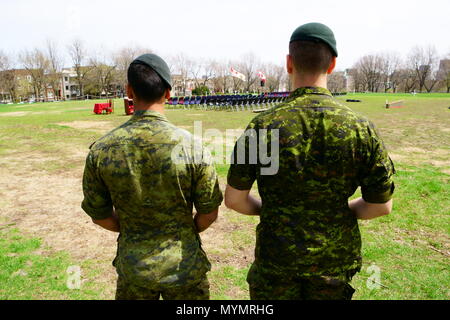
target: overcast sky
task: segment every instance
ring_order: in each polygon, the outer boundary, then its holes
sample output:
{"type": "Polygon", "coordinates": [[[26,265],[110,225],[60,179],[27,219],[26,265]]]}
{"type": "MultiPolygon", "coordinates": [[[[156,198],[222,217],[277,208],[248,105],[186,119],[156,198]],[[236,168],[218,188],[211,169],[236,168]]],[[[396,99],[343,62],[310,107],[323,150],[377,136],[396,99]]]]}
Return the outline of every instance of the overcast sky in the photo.
{"type": "Polygon", "coordinates": [[[91,50],[113,50],[126,44],[132,44],[150,48],[164,57],[181,52],[196,57],[230,60],[237,59],[246,53],[253,52],[265,62],[284,63],[291,33],[297,26],[309,22],[321,22],[329,26],[335,33],[339,52],[338,69],[350,67],[357,59],[365,54],[383,51],[394,51],[404,55],[415,45],[434,45],[441,56],[450,52],[450,0],[340,0],[295,0],[211,0],[207,1],[193,0],[140,1],[134,0],[38,0],[0,0],[0,49],[15,54],[26,48],[30,49],[36,46],[43,46],[47,38],[59,43],[61,51],[65,50],[67,44],[74,38],[82,38],[91,50]]]}

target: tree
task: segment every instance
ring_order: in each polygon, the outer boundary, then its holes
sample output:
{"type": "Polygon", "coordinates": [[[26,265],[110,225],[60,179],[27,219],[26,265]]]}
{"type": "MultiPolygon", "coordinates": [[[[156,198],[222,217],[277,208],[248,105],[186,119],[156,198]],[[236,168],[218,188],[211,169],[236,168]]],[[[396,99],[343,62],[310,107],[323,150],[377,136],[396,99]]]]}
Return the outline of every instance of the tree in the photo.
{"type": "Polygon", "coordinates": [[[59,56],[58,48],[55,42],[51,41],[52,40],[47,40],[46,45],[46,52],[47,58],[49,62],[49,68],[47,76],[47,81],[53,92],[53,96],[55,99],[59,96],[61,96],[61,87],[60,89],[61,84],[63,61],[60,55],[59,56]]]}
{"type": "MultiPolygon", "coordinates": [[[[202,64],[202,80],[201,82],[202,86],[207,87],[207,83],[213,79],[211,78],[214,78],[216,70],[214,69],[215,61],[213,60],[207,60],[206,62],[202,64]]],[[[224,92],[226,91],[221,91],[224,92]]]]}
{"type": "Polygon", "coordinates": [[[406,68],[406,67],[402,69],[400,69],[397,73],[398,77],[401,79],[401,83],[403,87],[405,93],[409,93],[416,89],[417,85],[417,77],[416,73],[414,69],[406,68]]]}
{"type": "Polygon", "coordinates": [[[381,65],[382,80],[384,87],[385,93],[392,89],[395,94],[400,80],[396,74],[401,65],[401,59],[397,53],[391,52],[383,53],[379,56],[381,65]]]}
{"type": "Polygon", "coordinates": [[[381,84],[381,80],[383,71],[383,61],[379,55],[366,55],[359,59],[354,67],[358,72],[361,78],[362,83],[365,90],[372,92],[378,92],[379,88],[381,84]]]}
{"type": "Polygon", "coordinates": [[[0,50],[0,92],[2,95],[2,99],[4,99],[4,93],[8,93],[12,101],[17,101],[17,97],[18,83],[14,68],[13,67],[13,63],[10,57],[4,52],[0,50]]]}
{"type": "Polygon", "coordinates": [[[426,90],[428,93],[432,92],[432,91],[435,86],[439,81],[438,72],[438,70],[433,70],[427,78],[424,83],[424,86],[426,90]]]}
{"type": "Polygon", "coordinates": [[[188,88],[189,80],[189,76],[192,72],[193,65],[194,63],[192,59],[183,53],[180,53],[168,59],[169,63],[169,67],[172,75],[173,75],[173,88],[180,87],[182,96],[186,94],[188,88]]]}
{"type": "Polygon", "coordinates": [[[252,88],[252,86],[256,83],[258,78],[257,75],[257,70],[259,67],[259,62],[256,56],[252,53],[249,53],[243,56],[242,55],[241,61],[238,65],[239,71],[245,75],[246,79],[244,88],[246,92],[250,92],[252,88]]]}
{"type": "Polygon", "coordinates": [[[48,59],[43,51],[37,48],[31,50],[26,50],[20,54],[19,58],[23,66],[31,77],[31,82],[36,100],[40,100],[42,96],[44,100],[47,101],[47,88],[48,80],[47,76],[49,73],[50,67],[50,63],[48,59]]]}
{"type": "Polygon", "coordinates": [[[437,63],[437,57],[438,57],[436,49],[432,46],[425,47],[415,46],[411,51],[408,57],[409,67],[414,70],[416,75],[419,89],[420,92],[422,92],[424,88],[431,91],[435,84],[436,80],[434,76],[437,63]],[[430,79],[432,83],[427,83],[430,79]]]}
{"type": "Polygon", "coordinates": [[[346,82],[345,73],[341,71],[335,71],[328,76],[328,88],[331,92],[336,93],[345,92],[346,90],[346,82]]]}
{"type": "Polygon", "coordinates": [[[263,71],[264,70],[266,77],[266,85],[267,89],[271,92],[279,91],[281,86],[282,80],[285,75],[286,71],[285,72],[285,67],[281,65],[277,65],[273,63],[269,63],[262,67],[263,71]]]}
{"type": "Polygon", "coordinates": [[[240,92],[244,91],[245,86],[245,82],[244,81],[240,79],[235,77],[231,77],[232,87],[232,91],[235,92],[240,92]]]}
{"type": "Polygon", "coordinates": [[[102,54],[98,54],[89,58],[90,70],[89,75],[87,79],[86,86],[89,90],[90,93],[98,96],[105,95],[108,97],[110,91],[115,91],[115,88],[113,88],[113,84],[114,80],[116,66],[103,55],[102,54]]]}
{"type": "Polygon", "coordinates": [[[202,60],[190,59],[189,59],[187,72],[188,78],[192,79],[194,82],[194,87],[200,87],[200,85],[202,78],[203,65],[200,61],[202,60]]]}
{"type": "Polygon", "coordinates": [[[281,83],[285,91],[286,89],[288,92],[292,91],[292,85],[290,75],[286,72],[285,72],[282,78],[281,83]]]}
{"type": "Polygon", "coordinates": [[[360,92],[365,90],[365,85],[364,87],[362,76],[358,69],[355,67],[346,70],[347,76],[348,88],[356,92],[360,92]]]}
{"type": "Polygon", "coordinates": [[[84,64],[87,59],[87,53],[84,47],[84,43],[79,39],[74,39],[68,47],[68,51],[72,61],[73,67],[75,71],[76,75],[76,80],[79,90],[79,95],[84,97],[84,87],[86,80],[86,76],[92,69],[88,66],[84,66],[84,64]]]}
{"type": "Polygon", "coordinates": [[[211,81],[212,81],[213,88],[215,92],[221,92],[225,93],[228,92],[230,80],[228,63],[227,63],[223,61],[210,61],[209,67],[212,71],[213,73],[211,81]]]}
{"type": "Polygon", "coordinates": [[[118,86],[122,86],[124,89],[127,82],[127,72],[131,62],[139,56],[146,53],[150,53],[154,52],[150,49],[137,46],[125,46],[115,52],[112,59],[113,63],[116,67],[116,76],[114,80],[116,81],[118,86]]]}
{"type": "Polygon", "coordinates": [[[446,58],[445,58],[440,61],[440,64],[437,78],[438,78],[441,83],[442,87],[444,87],[445,88],[447,93],[450,93],[450,53],[449,53],[446,58]]]}
{"type": "Polygon", "coordinates": [[[198,86],[200,87],[196,87],[193,91],[192,89],[192,94],[195,95],[206,95],[210,93],[208,92],[210,92],[208,87],[204,86],[198,86]]]}

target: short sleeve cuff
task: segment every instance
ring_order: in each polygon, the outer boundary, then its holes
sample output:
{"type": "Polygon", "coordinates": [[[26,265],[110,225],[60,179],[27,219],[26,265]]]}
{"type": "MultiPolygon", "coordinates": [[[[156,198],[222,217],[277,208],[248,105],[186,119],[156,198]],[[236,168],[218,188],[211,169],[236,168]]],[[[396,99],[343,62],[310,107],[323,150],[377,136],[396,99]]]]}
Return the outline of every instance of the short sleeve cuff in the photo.
{"type": "Polygon", "coordinates": [[[392,183],[390,188],[384,192],[373,192],[369,190],[362,190],[362,197],[366,202],[371,203],[385,203],[392,199],[395,187],[394,183],[392,183]]]}
{"type": "Polygon", "coordinates": [[[212,200],[207,202],[201,203],[196,203],[195,206],[196,211],[200,214],[208,214],[219,207],[222,204],[223,200],[223,196],[221,192],[219,192],[216,197],[212,200]]]}
{"type": "Polygon", "coordinates": [[[241,177],[234,176],[230,173],[229,172],[227,179],[227,184],[234,188],[235,189],[243,191],[244,190],[251,190],[254,182],[253,180],[249,180],[241,177]]]}
{"type": "Polygon", "coordinates": [[[85,201],[83,201],[81,207],[92,219],[97,220],[101,220],[106,219],[112,216],[112,214],[113,208],[108,206],[109,207],[101,208],[93,208],[88,205],[85,201]]]}

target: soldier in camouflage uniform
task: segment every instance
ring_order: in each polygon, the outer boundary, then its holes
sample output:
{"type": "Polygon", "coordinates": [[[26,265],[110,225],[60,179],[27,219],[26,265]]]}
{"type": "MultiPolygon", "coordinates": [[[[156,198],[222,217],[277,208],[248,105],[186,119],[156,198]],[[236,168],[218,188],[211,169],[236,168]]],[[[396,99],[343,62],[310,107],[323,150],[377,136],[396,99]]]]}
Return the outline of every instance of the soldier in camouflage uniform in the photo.
{"type": "Polygon", "coordinates": [[[298,27],[292,36],[286,65],[295,89],[287,101],[259,115],[251,121],[247,129],[254,129],[258,136],[261,129],[279,130],[279,169],[275,175],[262,175],[260,169],[264,167],[259,158],[253,165],[249,160],[244,163],[237,163],[237,149],[240,143],[244,146],[247,160],[251,149],[248,141],[243,135],[235,146],[234,161],[229,170],[225,202],[227,206],[243,214],[260,216],[255,253],[255,260],[248,274],[251,298],[256,300],[275,299],[301,300],[306,299],[351,299],[355,290],[348,284],[361,267],[361,239],[357,219],[372,219],[391,212],[394,187],[392,177],[395,172],[394,166],[372,122],[336,100],[326,88],[327,75],[333,71],[337,55],[336,44],[332,31],[322,24],[312,23],[298,27]],[[252,197],[249,192],[256,179],[261,200],[252,197]],[[363,198],[347,201],[360,186],[363,198]]]}
{"type": "Polygon", "coordinates": [[[136,59],[130,66],[128,72],[128,96],[134,99],[135,112],[132,118],[94,143],[87,157],[83,181],[84,199],[81,206],[95,223],[108,230],[119,232],[117,255],[113,263],[119,275],[117,286],[116,299],[169,299],[209,299],[209,285],[206,275],[211,266],[201,246],[199,234],[216,220],[219,207],[223,199],[210,153],[199,144],[194,142],[191,134],[172,125],[163,114],[165,99],[170,96],[171,83],[170,72],[165,62],[159,56],[148,54],[136,59]],[[193,218],[193,206],[198,210],[193,218]]]}

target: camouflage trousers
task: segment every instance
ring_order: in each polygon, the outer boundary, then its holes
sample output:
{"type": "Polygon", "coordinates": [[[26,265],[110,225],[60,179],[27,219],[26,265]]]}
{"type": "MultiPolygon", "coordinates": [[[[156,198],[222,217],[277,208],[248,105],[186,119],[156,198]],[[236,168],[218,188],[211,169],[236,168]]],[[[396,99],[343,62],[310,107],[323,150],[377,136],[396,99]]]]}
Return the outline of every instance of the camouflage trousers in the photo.
{"type": "Polygon", "coordinates": [[[307,276],[309,277],[275,274],[271,274],[268,272],[262,272],[253,267],[249,271],[248,280],[251,300],[351,300],[355,291],[349,283],[356,271],[352,271],[342,275],[322,276],[307,276]]]}
{"type": "Polygon", "coordinates": [[[183,287],[169,288],[165,288],[161,287],[152,289],[153,288],[142,287],[126,281],[123,277],[119,276],[117,281],[116,300],[159,300],[161,297],[165,300],[210,300],[209,282],[205,274],[205,277],[195,284],[183,287]]]}

